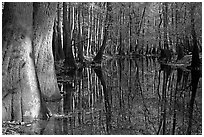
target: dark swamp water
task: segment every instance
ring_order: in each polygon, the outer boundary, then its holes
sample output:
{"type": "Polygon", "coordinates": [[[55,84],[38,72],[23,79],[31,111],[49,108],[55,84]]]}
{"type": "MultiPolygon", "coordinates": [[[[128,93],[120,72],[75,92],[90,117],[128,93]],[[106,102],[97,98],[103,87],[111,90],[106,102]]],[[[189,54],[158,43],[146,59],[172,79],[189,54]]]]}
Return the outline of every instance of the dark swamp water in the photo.
{"type": "Polygon", "coordinates": [[[25,134],[53,134],[51,135],[91,134],[95,135],[102,134],[123,134],[127,135],[134,134],[138,135],[167,134],[202,134],[202,80],[200,72],[177,68],[172,68],[172,67],[159,64],[156,58],[142,58],[130,59],[124,58],[122,59],[115,59],[104,62],[101,67],[88,67],[76,72],[70,72],[69,74],[58,77],[59,84],[63,98],[57,102],[48,102],[47,104],[53,113],[53,117],[46,121],[37,121],[28,126],[23,129],[25,134]]]}

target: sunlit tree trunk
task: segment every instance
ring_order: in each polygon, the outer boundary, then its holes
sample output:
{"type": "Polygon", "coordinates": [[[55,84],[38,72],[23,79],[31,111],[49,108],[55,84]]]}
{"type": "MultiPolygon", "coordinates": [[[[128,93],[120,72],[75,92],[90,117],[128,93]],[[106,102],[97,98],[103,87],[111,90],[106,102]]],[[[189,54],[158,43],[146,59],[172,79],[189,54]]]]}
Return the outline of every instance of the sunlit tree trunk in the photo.
{"type": "MultiPolygon", "coordinates": [[[[82,14],[81,12],[82,18],[82,22],[81,31],[82,37],[83,39],[85,34],[86,36],[85,31],[85,19],[84,10],[82,8],[82,14]]],[[[83,53],[84,53],[83,55],[87,54],[85,53],[84,54],[85,51],[85,46],[83,46],[83,53]]],[[[83,40],[82,44],[85,45],[85,41],[83,40]]],[[[82,5],[83,5],[83,4],[82,3],[82,5]]]]}
{"type": "Polygon", "coordinates": [[[131,36],[132,38],[132,33],[131,29],[132,23],[131,10],[131,4],[130,2],[129,9],[129,13],[130,11],[129,16],[129,52],[132,52],[132,46],[131,41],[132,43],[132,39],[131,36]]]}
{"type": "MultiPolygon", "coordinates": [[[[3,13],[3,20],[2,25],[3,29],[2,50],[2,120],[27,121],[31,121],[37,118],[43,117],[46,118],[49,113],[42,98],[41,93],[45,93],[44,89],[48,89],[48,95],[51,95],[46,83],[39,83],[44,81],[39,77],[40,71],[38,63],[43,61],[45,70],[47,66],[54,71],[51,64],[46,64],[45,60],[39,58],[37,47],[35,43],[36,39],[40,43],[41,43],[41,38],[37,39],[34,37],[36,33],[33,36],[33,31],[35,32],[35,22],[41,22],[45,21],[44,18],[34,18],[38,15],[35,10],[35,4],[31,3],[5,3],[3,13]]],[[[50,63],[54,61],[52,54],[52,45],[49,45],[49,47],[45,54],[49,54],[51,57],[50,63]]],[[[55,89],[54,78],[54,72],[50,71],[51,73],[49,74],[53,80],[51,84],[53,84],[52,90],[55,89]]],[[[42,52],[47,45],[46,45],[41,48],[42,52]]],[[[43,13],[47,10],[45,6],[43,13]]],[[[44,33],[38,36],[45,36],[44,33]]],[[[51,26],[50,24],[51,29],[53,26],[53,21],[51,26]]],[[[51,11],[55,9],[51,7],[51,11]]],[[[51,39],[47,40],[51,43],[51,39]]],[[[52,30],[50,34],[52,37],[52,30]]],[[[46,74],[43,75],[46,77],[46,74]]]]}
{"type": "Polygon", "coordinates": [[[92,3],[89,8],[89,15],[88,28],[88,41],[86,55],[89,56],[90,55],[90,51],[91,49],[90,50],[91,46],[91,39],[92,33],[91,35],[92,23],[92,13],[91,15],[92,11],[92,3]]]}
{"type": "Polygon", "coordinates": [[[77,13],[77,9],[74,5],[73,7],[73,11],[72,9],[73,15],[73,20],[72,18],[73,22],[72,27],[73,25],[72,32],[72,38],[71,39],[74,50],[73,53],[73,54],[76,59],[78,55],[77,56],[78,52],[77,54],[77,48],[78,44],[77,46],[78,41],[77,43],[78,33],[78,29],[77,31],[78,24],[77,17],[78,19],[77,13]]]}
{"type": "Polygon", "coordinates": [[[94,48],[93,45],[95,45],[93,41],[94,41],[94,34],[95,36],[94,31],[94,26],[95,28],[94,19],[94,13],[93,9],[94,7],[94,3],[92,4],[91,17],[91,27],[90,25],[91,29],[90,40],[91,41],[90,44],[90,51],[89,49],[90,55],[94,55],[93,52],[94,48]]]}
{"type": "Polygon", "coordinates": [[[101,44],[101,40],[100,36],[101,32],[101,25],[102,27],[101,23],[102,25],[101,20],[101,15],[102,14],[98,13],[98,25],[97,29],[98,27],[97,31],[98,29],[97,35],[97,39],[99,39],[95,42],[97,42],[96,51],[100,50],[99,49],[99,45],[101,44]]]}
{"type": "Polygon", "coordinates": [[[159,46],[159,49],[163,49],[162,48],[161,44],[162,46],[161,41],[161,30],[162,18],[161,9],[159,7],[159,15],[160,21],[158,26],[159,40],[158,39],[159,43],[158,42],[159,46]]]}
{"type": "Polygon", "coordinates": [[[70,10],[69,13],[68,18],[70,21],[71,36],[71,44],[73,45],[75,34],[74,29],[75,31],[75,8],[74,3],[73,5],[70,1],[69,6],[70,10]]]}
{"type": "Polygon", "coordinates": [[[168,9],[168,3],[166,2],[164,3],[163,4],[163,19],[164,17],[163,21],[164,33],[164,49],[169,49],[168,46],[167,30],[168,18],[167,19],[168,9]]]}
{"type": "Polygon", "coordinates": [[[95,21],[95,40],[94,38],[95,42],[95,48],[94,46],[95,52],[97,51],[98,39],[99,28],[98,24],[99,26],[98,22],[99,18],[98,15],[100,14],[96,14],[95,17],[96,18],[95,21]]]}
{"type": "Polygon", "coordinates": [[[78,8],[78,54],[79,62],[83,63],[82,62],[84,61],[83,50],[83,45],[81,41],[82,32],[81,25],[81,20],[80,22],[81,16],[81,6],[79,3],[78,8]]]}
{"type": "Polygon", "coordinates": [[[58,49],[59,57],[60,59],[64,59],[64,57],[65,59],[63,50],[62,45],[63,47],[62,42],[62,8],[63,4],[62,3],[58,3],[57,16],[58,20],[57,18],[58,21],[57,24],[58,22],[57,26],[57,30],[58,34],[57,32],[58,36],[58,49]]]}

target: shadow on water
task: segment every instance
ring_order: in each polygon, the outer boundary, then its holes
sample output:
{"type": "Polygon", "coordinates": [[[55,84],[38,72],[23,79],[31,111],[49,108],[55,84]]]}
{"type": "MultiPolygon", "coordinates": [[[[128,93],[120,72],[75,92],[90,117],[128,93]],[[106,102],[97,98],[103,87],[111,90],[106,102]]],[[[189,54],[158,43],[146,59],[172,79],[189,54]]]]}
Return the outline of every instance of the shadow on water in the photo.
{"type": "Polygon", "coordinates": [[[133,59],[124,58],[108,61],[103,63],[102,67],[85,68],[71,73],[71,76],[67,74],[64,75],[62,80],[59,81],[59,85],[62,95],[62,99],[58,102],[48,102],[47,104],[54,115],[47,121],[38,121],[25,128],[24,131],[28,134],[53,134],[57,135],[86,134],[124,134],[128,135],[133,134],[140,135],[153,134],[177,134],[202,134],[202,97],[201,76],[199,71],[190,71],[159,64],[156,58],[137,58],[133,59]]]}

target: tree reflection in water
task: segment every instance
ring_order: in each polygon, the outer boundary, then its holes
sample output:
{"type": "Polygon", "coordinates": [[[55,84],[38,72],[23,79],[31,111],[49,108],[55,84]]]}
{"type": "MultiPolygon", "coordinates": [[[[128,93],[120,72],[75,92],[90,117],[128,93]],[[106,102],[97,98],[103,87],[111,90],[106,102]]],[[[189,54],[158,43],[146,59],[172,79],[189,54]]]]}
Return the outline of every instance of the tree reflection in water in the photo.
{"type": "Polygon", "coordinates": [[[123,58],[115,60],[110,60],[103,63],[102,67],[88,67],[76,72],[71,76],[65,75],[61,84],[63,87],[63,99],[58,102],[46,102],[54,114],[50,121],[42,122],[44,124],[35,124],[31,125],[30,134],[96,134],[137,134],[189,134],[202,134],[202,100],[201,79],[200,72],[196,71],[190,71],[185,69],[175,68],[159,64],[156,58],[140,58],[132,59],[123,58]]]}

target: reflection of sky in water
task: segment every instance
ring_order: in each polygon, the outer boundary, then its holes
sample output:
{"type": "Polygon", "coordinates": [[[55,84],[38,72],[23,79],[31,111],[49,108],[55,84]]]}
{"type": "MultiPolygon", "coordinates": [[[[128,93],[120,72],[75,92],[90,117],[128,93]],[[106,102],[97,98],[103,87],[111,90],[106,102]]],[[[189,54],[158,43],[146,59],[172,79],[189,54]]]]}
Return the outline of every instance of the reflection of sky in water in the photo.
{"type": "MultiPolygon", "coordinates": [[[[72,78],[68,78],[62,85],[61,89],[64,89],[63,99],[58,102],[51,102],[47,104],[53,113],[53,117],[48,120],[50,121],[40,121],[35,123],[30,127],[25,127],[25,132],[28,134],[53,134],[57,135],[66,134],[186,134],[186,132],[189,127],[189,103],[191,99],[191,72],[185,70],[173,68],[166,66],[161,66],[158,64],[156,59],[140,59],[142,58],[133,60],[128,59],[114,60],[108,62],[104,62],[102,69],[98,68],[94,72],[94,69],[88,68],[83,69],[81,72],[77,72],[78,75],[72,78]]],[[[199,80],[195,101],[196,106],[193,110],[191,127],[192,134],[201,134],[202,116],[201,110],[202,106],[201,91],[201,79],[199,80]]]]}

